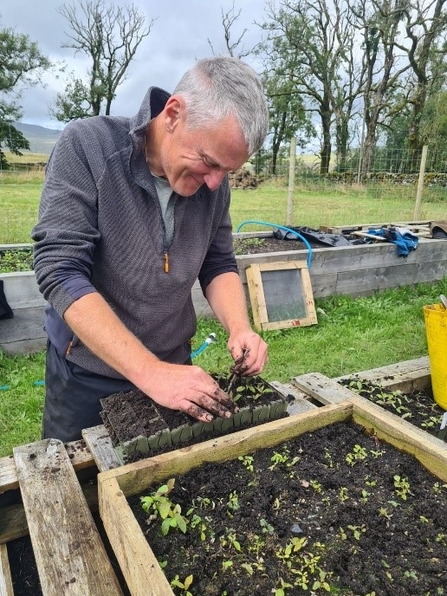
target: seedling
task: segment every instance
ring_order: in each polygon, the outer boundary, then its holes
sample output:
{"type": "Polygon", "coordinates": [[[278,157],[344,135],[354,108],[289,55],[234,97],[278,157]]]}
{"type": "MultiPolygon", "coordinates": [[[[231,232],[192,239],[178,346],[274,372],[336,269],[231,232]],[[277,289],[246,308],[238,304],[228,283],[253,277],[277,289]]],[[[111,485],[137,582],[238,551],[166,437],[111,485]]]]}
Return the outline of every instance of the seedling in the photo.
{"type": "Polygon", "coordinates": [[[252,472],[254,471],[253,462],[254,459],[253,456],[247,455],[244,456],[240,456],[239,455],[238,460],[242,462],[247,471],[252,472]]]}
{"type": "Polygon", "coordinates": [[[410,488],[410,484],[407,478],[398,475],[394,475],[394,480],[395,492],[405,501],[410,493],[411,494],[410,488]]]}
{"type": "Polygon", "coordinates": [[[170,500],[168,496],[174,487],[175,479],[171,478],[168,482],[157,489],[152,495],[141,497],[142,507],[145,512],[149,514],[149,521],[155,520],[159,517],[163,520],[161,526],[161,533],[166,536],[171,528],[179,528],[184,534],[186,531],[187,519],[181,515],[181,508],[179,504],[175,504],[170,500]]]}
{"type": "Polygon", "coordinates": [[[356,444],[353,448],[352,452],[348,453],[346,456],[346,461],[349,465],[353,466],[360,461],[366,459],[367,455],[367,450],[363,447],[360,445],[356,444]]]}
{"type": "Polygon", "coordinates": [[[181,589],[182,590],[181,594],[184,596],[193,596],[192,592],[189,591],[189,588],[193,581],[193,575],[191,575],[187,576],[183,582],[180,579],[178,575],[177,574],[174,578],[170,583],[171,587],[176,587],[181,589]]]}

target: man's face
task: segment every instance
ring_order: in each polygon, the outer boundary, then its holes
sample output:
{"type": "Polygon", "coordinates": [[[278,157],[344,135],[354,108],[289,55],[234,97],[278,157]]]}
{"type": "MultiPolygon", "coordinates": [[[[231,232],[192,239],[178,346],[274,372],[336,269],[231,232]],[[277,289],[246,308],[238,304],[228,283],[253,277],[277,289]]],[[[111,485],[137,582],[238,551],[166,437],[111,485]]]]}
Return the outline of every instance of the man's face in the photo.
{"type": "Polygon", "coordinates": [[[182,196],[188,197],[194,194],[204,183],[212,191],[217,189],[228,172],[239,169],[246,162],[249,157],[245,140],[237,122],[234,117],[229,117],[209,127],[192,129],[187,127],[185,111],[181,110],[161,145],[160,156],[160,165],[173,190],[182,196]]]}

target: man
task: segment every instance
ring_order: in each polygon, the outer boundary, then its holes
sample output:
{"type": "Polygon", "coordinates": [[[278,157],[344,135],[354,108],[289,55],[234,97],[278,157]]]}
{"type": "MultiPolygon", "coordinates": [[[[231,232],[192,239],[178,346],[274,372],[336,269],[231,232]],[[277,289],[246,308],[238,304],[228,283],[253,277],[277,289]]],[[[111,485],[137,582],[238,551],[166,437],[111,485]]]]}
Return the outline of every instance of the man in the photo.
{"type": "Polygon", "coordinates": [[[267,132],[268,114],[261,84],[252,69],[239,60],[224,56],[199,61],[184,75],[171,96],[160,88],[150,88],[135,118],[99,116],[70,123],[61,135],[48,162],[38,221],[32,232],[35,243],[35,272],[41,291],[48,302],[46,321],[48,340],[43,436],[69,441],[79,438],[82,430],[100,423],[100,399],[114,393],[138,388],[164,407],[180,410],[201,421],[231,416],[234,407],[231,398],[217,386],[213,378],[197,366],[190,366],[190,342],[196,331],[196,320],[190,291],[197,277],[214,314],[228,333],[228,345],[237,372],[247,375],[260,374],[267,360],[267,345],[250,327],[243,290],[232,248],[232,234],[229,214],[230,194],[226,173],[240,168],[263,143],[267,132]]]}

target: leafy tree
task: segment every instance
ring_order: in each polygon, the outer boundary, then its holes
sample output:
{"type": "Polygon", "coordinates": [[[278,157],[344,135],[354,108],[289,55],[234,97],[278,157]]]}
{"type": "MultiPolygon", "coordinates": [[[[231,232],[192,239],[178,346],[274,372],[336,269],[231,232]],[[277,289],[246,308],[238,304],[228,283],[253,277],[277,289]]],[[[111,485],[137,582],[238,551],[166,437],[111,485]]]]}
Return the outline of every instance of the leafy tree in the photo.
{"type": "Polygon", "coordinates": [[[328,173],[332,150],[332,126],[336,122],[337,153],[341,161],[345,160],[349,135],[349,125],[355,100],[360,92],[362,77],[355,72],[355,52],[353,28],[348,18],[348,7],[345,0],[283,0],[279,9],[271,2],[267,14],[269,19],[262,25],[267,34],[264,50],[269,55],[272,70],[282,73],[293,85],[293,93],[301,96],[302,103],[309,115],[318,115],[321,134],[320,173],[328,173]]]}
{"type": "Polygon", "coordinates": [[[446,171],[447,145],[447,92],[444,91],[430,97],[427,101],[420,122],[420,134],[422,145],[428,145],[428,160],[429,166],[436,171],[446,171]]]}
{"type": "Polygon", "coordinates": [[[91,62],[91,66],[88,71],[88,80],[77,78],[68,80],[64,93],[57,94],[53,114],[58,120],[66,122],[76,118],[103,114],[110,115],[112,101],[115,97],[118,86],[125,80],[127,70],[140,44],[150,34],[154,21],[153,19],[146,27],[144,17],[134,5],[122,7],[111,4],[106,6],[103,0],[81,0],[72,5],[63,5],[57,10],[66,18],[73,32],[68,36],[69,40],[62,47],[73,48],[76,53],[80,52],[88,56],[91,62]]]}
{"type": "Polygon", "coordinates": [[[365,136],[363,140],[362,165],[362,175],[370,171],[373,166],[373,157],[380,125],[385,120],[392,105],[391,98],[395,95],[397,86],[402,86],[402,76],[409,68],[409,63],[399,61],[397,44],[407,5],[407,0],[361,0],[352,8],[355,18],[355,25],[362,37],[362,58],[365,70],[365,81],[363,89],[364,116],[365,136]]]}
{"type": "Polygon", "coordinates": [[[19,102],[23,88],[27,85],[33,85],[37,83],[39,73],[51,65],[48,59],[41,54],[37,44],[24,34],[16,33],[12,28],[0,29],[0,167],[7,168],[7,162],[2,147],[8,148],[12,153],[21,155],[21,149],[29,149],[29,143],[22,133],[15,128],[12,123],[20,119],[22,114],[19,102]]]}
{"type": "Polygon", "coordinates": [[[423,143],[420,128],[426,102],[432,91],[440,90],[442,85],[446,80],[445,47],[437,48],[437,40],[447,32],[447,14],[444,7],[447,0],[430,0],[426,2],[416,2],[412,12],[406,11],[405,31],[409,44],[407,49],[404,45],[401,49],[406,49],[414,80],[409,99],[412,111],[408,142],[410,151],[421,151],[423,143]]]}
{"type": "Polygon", "coordinates": [[[265,72],[263,76],[263,80],[268,100],[269,110],[269,120],[271,136],[272,159],[271,166],[271,173],[276,176],[277,170],[277,160],[284,142],[289,143],[291,138],[297,136],[297,133],[301,133],[297,140],[298,145],[302,146],[315,134],[315,130],[304,108],[301,96],[293,91],[293,85],[290,81],[282,79],[278,72],[269,73],[265,72]]]}

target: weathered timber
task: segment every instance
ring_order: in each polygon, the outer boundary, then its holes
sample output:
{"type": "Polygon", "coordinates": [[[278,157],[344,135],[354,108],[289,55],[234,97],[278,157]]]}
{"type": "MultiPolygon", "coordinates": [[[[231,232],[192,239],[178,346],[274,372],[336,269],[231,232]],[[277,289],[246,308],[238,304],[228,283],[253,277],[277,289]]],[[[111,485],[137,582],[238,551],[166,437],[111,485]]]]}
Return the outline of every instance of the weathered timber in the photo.
{"type": "Polygon", "coordinates": [[[119,459],[113,446],[112,440],[104,425],[99,425],[82,431],[82,435],[99,471],[101,472],[118,467],[122,464],[119,459]]]}
{"type": "Polygon", "coordinates": [[[155,556],[149,547],[140,527],[121,490],[117,480],[113,478],[104,479],[102,489],[100,493],[103,497],[100,502],[100,509],[102,521],[110,542],[117,557],[120,567],[132,596],[169,596],[173,593],[167,580],[155,556]]]}
{"type": "Polygon", "coordinates": [[[313,398],[318,402],[324,405],[343,402],[350,399],[356,395],[354,392],[340,385],[335,381],[319,373],[308,373],[292,379],[292,383],[298,388],[313,398]]]}
{"type": "Polygon", "coordinates": [[[7,545],[0,545],[0,596],[14,596],[13,586],[12,581],[10,568],[7,549],[7,545]]]}
{"type": "Polygon", "coordinates": [[[122,596],[122,592],[73,469],[62,442],[53,439],[49,439],[14,449],[14,456],[18,474],[20,487],[43,594],[47,596],[59,596],[63,594],[78,596],[89,594],[108,596],[122,596]]]}
{"type": "Polygon", "coordinates": [[[391,391],[398,390],[404,393],[408,393],[414,390],[427,388],[431,385],[430,365],[428,356],[407,361],[403,361],[396,364],[367,370],[354,373],[355,374],[344,375],[335,379],[337,381],[346,380],[355,377],[373,383],[391,391]]]}

